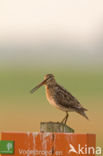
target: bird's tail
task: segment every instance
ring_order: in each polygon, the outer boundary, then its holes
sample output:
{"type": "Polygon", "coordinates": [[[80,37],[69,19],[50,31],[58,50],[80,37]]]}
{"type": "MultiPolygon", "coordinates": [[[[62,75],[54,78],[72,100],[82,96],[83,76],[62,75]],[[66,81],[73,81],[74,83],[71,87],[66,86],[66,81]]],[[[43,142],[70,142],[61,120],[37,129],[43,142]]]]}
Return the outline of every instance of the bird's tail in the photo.
{"type": "Polygon", "coordinates": [[[77,110],[77,114],[78,113],[84,117],[88,120],[89,120],[89,119],[86,114],[86,113],[84,112],[88,110],[82,107],[81,109],[77,110]]]}

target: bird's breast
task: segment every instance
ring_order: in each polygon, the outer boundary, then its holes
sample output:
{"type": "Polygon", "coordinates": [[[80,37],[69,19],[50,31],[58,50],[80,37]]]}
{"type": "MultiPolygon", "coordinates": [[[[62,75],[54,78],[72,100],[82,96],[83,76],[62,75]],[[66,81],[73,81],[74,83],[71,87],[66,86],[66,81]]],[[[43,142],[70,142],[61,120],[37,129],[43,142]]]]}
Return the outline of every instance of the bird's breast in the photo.
{"type": "Polygon", "coordinates": [[[57,108],[59,108],[58,104],[56,102],[54,95],[54,91],[51,87],[51,89],[46,87],[46,96],[49,103],[57,108]]]}

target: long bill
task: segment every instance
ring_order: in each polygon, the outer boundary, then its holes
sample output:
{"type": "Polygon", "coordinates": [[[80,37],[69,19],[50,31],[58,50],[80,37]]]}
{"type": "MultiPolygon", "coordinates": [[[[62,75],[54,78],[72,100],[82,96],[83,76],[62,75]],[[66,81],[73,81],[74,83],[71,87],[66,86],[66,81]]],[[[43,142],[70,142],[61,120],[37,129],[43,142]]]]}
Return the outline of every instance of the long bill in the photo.
{"type": "Polygon", "coordinates": [[[33,93],[43,85],[45,84],[46,80],[43,81],[38,85],[31,90],[30,93],[33,93]]]}

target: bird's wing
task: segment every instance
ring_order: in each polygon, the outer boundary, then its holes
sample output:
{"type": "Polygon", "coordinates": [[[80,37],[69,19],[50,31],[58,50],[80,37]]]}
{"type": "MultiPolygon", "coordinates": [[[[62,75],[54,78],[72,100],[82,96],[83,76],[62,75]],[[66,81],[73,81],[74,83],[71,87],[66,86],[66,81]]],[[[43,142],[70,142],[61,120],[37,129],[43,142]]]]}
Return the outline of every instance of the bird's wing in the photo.
{"type": "Polygon", "coordinates": [[[72,93],[70,93],[62,87],[59,85],[55,86],[57,87],[57,90],[55,96],[56,102],[61,105],[67,108],[70,108],[79,109],[83,108],[79,102],[75,97],[70,94],[72,93]]]}

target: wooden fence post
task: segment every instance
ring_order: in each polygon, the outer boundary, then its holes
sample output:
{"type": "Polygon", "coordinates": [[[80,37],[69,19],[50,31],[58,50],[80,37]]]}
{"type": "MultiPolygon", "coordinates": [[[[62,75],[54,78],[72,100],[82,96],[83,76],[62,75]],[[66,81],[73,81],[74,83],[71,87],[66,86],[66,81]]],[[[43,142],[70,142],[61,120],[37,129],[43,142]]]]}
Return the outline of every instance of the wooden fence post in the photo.
{"type": "Polygon", "coordinates": [[[74,133],[74,130],[68,126],[62,123],[58,122],[41,122],[40,125],[40,132],[53,132],[66,133],[74,133]]]}

